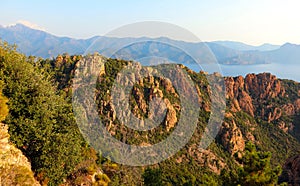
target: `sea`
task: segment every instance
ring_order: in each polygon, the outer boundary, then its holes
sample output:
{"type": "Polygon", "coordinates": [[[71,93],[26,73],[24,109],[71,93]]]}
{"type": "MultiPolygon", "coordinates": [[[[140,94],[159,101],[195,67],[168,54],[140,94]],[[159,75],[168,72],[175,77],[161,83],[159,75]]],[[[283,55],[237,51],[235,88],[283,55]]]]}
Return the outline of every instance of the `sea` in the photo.
{"type": "Polygon", "coordinates": [[[193,70],[197,72],[201,70],[211,73],[217,72],[224,76],[237,76],[241,75],[244,76],[250,73],[254,73],[256,74],[266,72],[268,72],[276,76],[281,79],[288,79],[300,82],[300,64],[268,64],[246,65],[220,65],[222,64],[214,65],[209,65],[203,64],[205,65],[191,64],[184,64],[184,65],[193,70]]]}

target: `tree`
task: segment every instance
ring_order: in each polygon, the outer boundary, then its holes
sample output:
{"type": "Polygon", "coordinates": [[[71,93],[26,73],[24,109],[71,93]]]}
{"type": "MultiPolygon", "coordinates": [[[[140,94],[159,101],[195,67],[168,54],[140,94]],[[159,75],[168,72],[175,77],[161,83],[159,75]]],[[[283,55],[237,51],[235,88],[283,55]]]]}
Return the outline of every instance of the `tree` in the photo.
{"type": "Polygon", "coordinates": [[[163,185],[162,183],[162,179],[161,177],[162,173],[160,169],[153,169],[147,168],[144,173],[143,175],[144,183],[147,186],[159,186],[163,185]]]}
{"type": "Polygon", "coordinates": [[[245,151],[242,157],[237,157],[236,155],[237,161],[242,165],[238,169],[236,175],[233,171],[225,174],[225,171],[221,171],[225,181],[224,185],[246,185],[250,186],[265,185],[276,185],[278,181],[278,177],[281,173],[281,168],[279,167],[272,168],[270,163],[271,157],[271,152],[257,152],[255,145],[250,142],[248,142],[245,147],[245,151]]]}
{"type": "Polygon", "coordinates": [[[82,150],[85,144],[76,124],[72,111],[72,105],[66,101],[64,97],[60,96],[52,81],[47,74],[43,74],[42,71],[33,65],[29,58],[17,52],[15,47],[10,46],[6,43],[0,41],[0,80],[6,83],[2,93],[9,99],[9,114],[5,121],[8,124],[12,142],[30,159],[34,171],[37,175],[41,182],[49,180],[49,185],[57,185],[63,181],[66,177],[82,159],[82,150]]]}

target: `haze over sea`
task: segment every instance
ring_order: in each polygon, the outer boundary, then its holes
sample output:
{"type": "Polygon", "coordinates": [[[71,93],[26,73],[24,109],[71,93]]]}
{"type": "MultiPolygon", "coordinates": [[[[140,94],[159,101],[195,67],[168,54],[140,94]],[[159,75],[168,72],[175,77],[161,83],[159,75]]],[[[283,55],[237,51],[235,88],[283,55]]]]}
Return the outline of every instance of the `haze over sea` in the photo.
{"type": "MultiPolygon", "coordinates": [[[[282,79],[289,79],[294,80],[300,82],[299,64],[278,64],[274,63],[272,64],[268,64],[248,65],[219,65],[221,71],[223,76],[237,76],[241,75],[244,76],[250,73],[259,73],[268,72],[273,74],[282,79]]],[[[212,73],[216,70],[215,69],[211,69],[209,65],[202,65],[202,69],[199,65],[191,64],[184,64],[184,65],[197,72],[201,70],[211,73],[212,73]]]]}

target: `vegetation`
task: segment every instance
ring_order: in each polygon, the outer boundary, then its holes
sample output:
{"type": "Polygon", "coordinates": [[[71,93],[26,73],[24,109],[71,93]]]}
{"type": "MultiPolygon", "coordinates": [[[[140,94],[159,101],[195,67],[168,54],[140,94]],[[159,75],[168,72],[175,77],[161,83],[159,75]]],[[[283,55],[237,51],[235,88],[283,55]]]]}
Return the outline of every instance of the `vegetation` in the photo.
{"type": "Polygon", "coordinates": [[[271,152],[258,152],[254,144],[250,142],[248,142],[245,147],[245,151],[242,157],[238,157],[236,153],[236,158],[240,165],[236,172],[232,171],[228,172],[225,170],[222,171],[222,176],[225,181],[223,185],[247,185],[251,186],[262,185],[276,185],[278,181],[278,177],[281,173],[281,168],[278,166],[273,169],[270,162],[271,158],[271,152]]]}
{"type": "Polygon", "coordinates": [[[82,151],[86,146],[77,127],[72,111],[71,105],[67,102],[63,96],[59,95],[48,74],[39,69],[33,65],[34,60],[18,53],[15,47],[10,46],[5,43],[0,43],[0,80],[6,84],[3,90],[4,95],[9,98],[9,107],[10,111],[5,121],[9,126],[9,131],[11,136],[11,140],[30,160],[34,171],[39,181],[51,185],[56,185],[62,182],[64,178],[72,172],[77,164],[83,161],[82,151]]]}
{"type": "Polygon", "coordinates": [[[238,181],[240,185],[274,185],[278,182],[278,177],[281,173],[281,169],[279,166],[273,169],[270,164],[271,154],[270,152],[258,152],[256,151],[256,147],[251,143],[247,143],[245,149],[245,153],[242,158],[238,158],[239,163],[243,165],[243,167],[238,168],[238,177],[239,181],[238,181]]]}
{"type": "MultiPolygon", "coordinates": [[[[31,186],[37,183],[31,170],[28,162],[21,152],[8,142],[9,135],[7,132],[7,127],[0,123],[0,185],[26,185],[31,186]]],[[[8,114],[9,110],[7,105],[8,99],[2,94],[2,90],[4,85],[3,82],[0,82],[0,122],[2,122],[8,114]]]]}
{"type": "Polygon", "coordinates": [[[3,96],[2,92],[3,86],[4,86],[2,81],[0,81],[0,122],[4,120],[8,114],[9,111],[8,108],[7,104],[8,100],[5,96],[3,96]]]}
{"type": "Polygon", "coordinates": [[[145,170],[143,174],[144,184],[147,186],[158,186],[163,185],[162,178],[162,173],[160,169],[149,169],[149,168],[145,170]]]}

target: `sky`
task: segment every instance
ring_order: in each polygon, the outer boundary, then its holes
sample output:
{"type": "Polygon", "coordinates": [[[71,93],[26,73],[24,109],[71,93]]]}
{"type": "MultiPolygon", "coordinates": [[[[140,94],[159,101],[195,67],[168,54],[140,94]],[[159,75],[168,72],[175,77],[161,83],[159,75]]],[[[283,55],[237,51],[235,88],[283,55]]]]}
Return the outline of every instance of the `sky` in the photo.
{"type": "Polygon", "coordinates": [[[35,0],[1,0],[0,25],[6,26],[14,24],[18,22],[43,30],[58,36],[66,36],[85,39],[98,35],[103,35],[121,26],[137,22],[148,21],[159,21],[174,24],[184,28],[195,34],[200,39],[203,41],[225,40],[238,41],[253,45],[260,45],[264,43],[283,44],[287,42],[300,44],[300,0],[180,0],[93,0],[53,0],[49,1],[35,0]]]}

